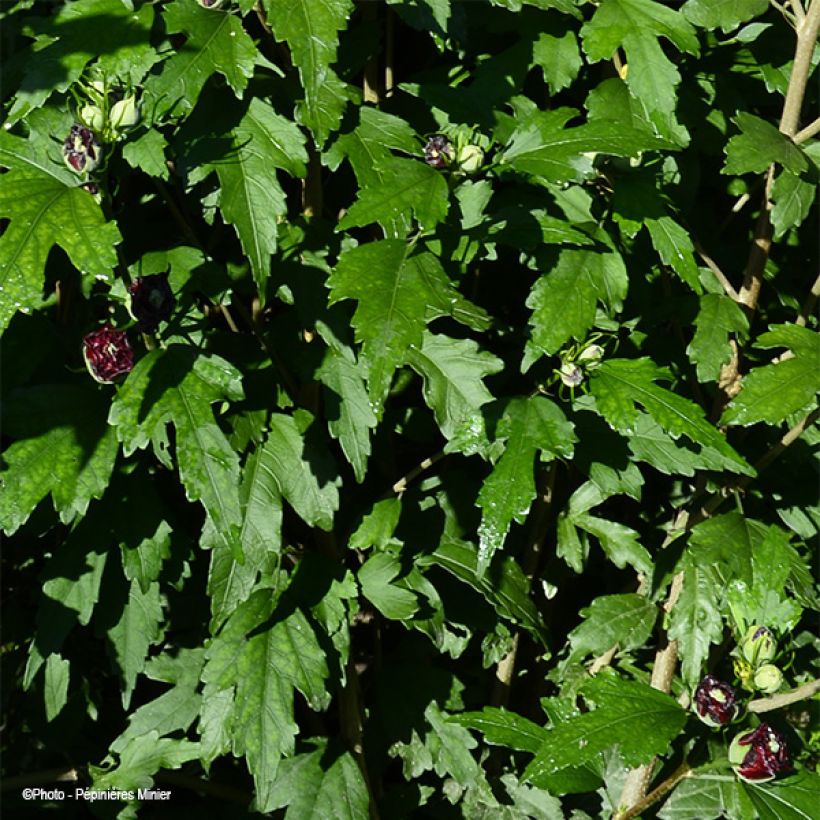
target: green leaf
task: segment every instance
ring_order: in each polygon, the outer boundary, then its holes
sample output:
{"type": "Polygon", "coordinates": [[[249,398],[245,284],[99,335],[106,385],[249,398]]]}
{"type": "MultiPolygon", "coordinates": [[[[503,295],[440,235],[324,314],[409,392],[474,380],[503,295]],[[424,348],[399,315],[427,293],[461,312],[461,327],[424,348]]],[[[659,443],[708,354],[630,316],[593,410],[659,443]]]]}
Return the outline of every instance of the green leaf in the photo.
{"type": "Polygon", "coordinates": [[[658,424],[674,437],[683,434],[696,443],[711,447],[740,466],[747,468],[746,462],[729,445],[717,429],[708,422],[702,409],[691,401],[654,384],[655,378],[669,378],[667,371],[657,366],[648,357],[634,360],[612,359],[604,361],[593,373],[590,380],[591,391],[596,399],[598,410],[615,429],[628,433],[633,432],[638,416],[636,404],[642,405],[658,424]]]}
{"type": "Polygon", "coordinates": [[[138,362],[120,389],[109,413],[109,423],[114,427],[127,455],[148,445],[154,435],[164,432],[165,423],[172,421],[176,429],[176,453],[180,477],[190,501],[201,501],[213,524],[214,537],[241,561],[241,546],[238,539],[242,516],[238,493],[239,479],[239,459],[214,419],[210,404],[225,398],[239,399],[243,396],[238,371],[218,356],[205,356],[184,345],[170,345],[165,351],[151,351],[138,362]]]}
{"type": "Polygon", "coordinates": [[[619,568],[624,568],[627,564],[631,566],[638,572],[648,574],[652,572],[653,565],[651,557],[647,551],[639,542],[639,533],[632,529],[620,523],[609,521],[586,514],[571,515],[571,520],[574,525],[595,536],[611,561],[619,568]]]}
{"type": "Polygon", "coordinates": [[[680,566],[684,573],[683,586],[677,602],[670,614],[668,633],[670,638],[677,641],[679,653],[682,659],[682,675],[688,686],[695,686],[700,679],[703,663],[707,657],[711,644],[720,642],[723,636],[723,628],[720,605],[722,589],[712,566],[702,564],[693,551],[687,551],[680,566]]]}
{"type": "Polygon", "coordinates": [[[545,32],[541,32],[533,45],[533,60],[535,64],[541,67],[545,81],[553,94],[569,86],[576,77],[583,64],[576,35],[571,31],[565,31],[560,36],[545,32]]]}
{"type": "Polygon", "coordinates": [[[66,703],[70,676],[70,662],[57,654],[50,654],[46,662],[44,688],[44,699],[46,720],[50,722],[59,715],[66,703]]]}
{"type": "Polygon", "coordinates": [[[90,386],[41,385],[11,393],[3,405],[3,434],[16,439],[3,453],[5,467],[0,475],[0,527],[10,535],[20,528],[43,498],[49,494],[62,521],[68,523],[85,513],[91,500],[102,496],[108,486],[118,451],[117,439],[105,422],[109,398],[105,393],[90,386]]]}
{"type": "Polygon", "coordinates": [[[360,484],[364,479],[371,450],[370,433],[378,425],[378,419],[370,404],[365,382],[364,369],[348,348],[340,346],[329,346],[316,376],[324,387],[325,414],[331,436],[338,440],[346,457],[353,468],[356,479],[360,484]]]}
{"type": "Polygon", "coordinates": [[[739,784],[762,820],[810,820],[817,815],[817,796],[820,791],[820,774],[807,770],[801,770],[797,774],[763,786],[744,783],[739,784]]]}
{"type": "Polygon", "coordinates": [[[730,471],[753,476],[757,474],[749,464],[739,464],[734,458],[730,459],[712,447],[693,444],[681,438],[676,439],[671,436],[647,414],[640,413],[628,438],[628,445],[637,460],[645,462],[666,475],[678,475],[691,476],[698,470],[730,471]]]}
{"type": "Polygon", "coordinates": [[[481,712],[466,712],[450,716],[448,720],[461,726],[478,731],[483,735],[486,743],[526,752],[537,753],[548,736],[548,731],[529,720],[513,712],[493,707],[485,707],[481,712]]]}
{"type": "Polygon", "coordinates": [[[771,218],[774,229],[774,238],[779,241],[787,231],[800,225],[808,215],[815,198],[817,187],[817,174],[796,174],[784,169],[779,173],[774,182],[771,194],[772,201],[771,218]]]}
{"type": "Polygon", "coordinates": [[[676,96],[674,90],[680,81],[680,74],[671,60],[665,55],[657,38],[663,37],[682,51],[696,54],[699,48],[695,30],[680,12],[650,0],[604,0],[581,30],[584,50],[591,62],[610,59],[619,47],[624,49],[629,70],[626,76],[626,82],[632,94],[648,111],[651,120],[662,136],[670,138],[674,137],[676,96]]]}
{"type": "Polygon", "coordinates": [[[10,220],[0,240],[0,332],[5,328],[13,314],[19,309],[27,310],[40,306],[44,283],[45,265],[51,249],[57,244],[66,252],[71,263],[89,283],[97,279],[109,279],[117,262],[116,246],[122,239],[114,222],[107,222],[102,210],[89,193],[79,187],[76,175],[49,160],[35,144],[0,131],[0,165],[10,170],[0,176],[0,218],[10,220]]]}
{"type": "MultiPolygon", "coordinates": [[[[295,737],[298,731],[293,714],[293,689],[298,688],[315,707],[323,708],[329,700],[326,683],[327,667],[323,652],[310,624],[299,610],[292,611],[284,618],[277,619],[276,599],[271,589],[258,590],[234,611],[222,630],[206,651],[206,665],[201,679],[206,683],[202,711],[211,722],[217,714],[225,714],[228,708],[221,693],[235,688],[235,701],[230,719],[226,721],[233,754],[245,755],[256,785],[256,801],[262,811],[267,810],[280,759],[293,753],[295,737]],[[215,698],[216,709],[212,710],[211,701],[215,698]]],[[[209,729],[209,742],[214,743],[213,728],[209,729]]]]}
{"type": "Polygon", "coordinates": [[[145,594],[141,591],[138,581],[134,580],[130,584],[128,596],[118,621],[105,631],[113,648],[114,656],[123,678],[122,697],[123,708],[127,709],[136,683],[137,676],[143,671],[150,646],[159,640],[162,632],[161,625],[164,620],[158,583],[153,583],[145,594]]]}
{"type": "Polygon", "coordinates": [[[603,252],[588,250],[562,249],[556,267],[536,281],[526,303],[533,311],[530,321],[531,336],[527,343],[522,369],[526,369],[542,355],[556,353],[571,337],[582,342],[595,320],[598,301],[617,311],[626,295],[628,282],[626,270],[621,256],[614,249],[603,252]]]}
{"type": "Polygon", "coordinates": [[[498,573],[478,575],[478,555],[474,546],[451,540],[442,540],[434,552],[424,559],[440,566],[484,595],[500,615],[524,627],[536,638],[544,642],[546,633],[542,620],[530,596],[529,583],[519,565],[510,557],[501,557],[498,573]]]}
{"type": "Polygon", "coordinates": [[[198,759],[200,751],[199,744],[188,741],[161,737],[157,731],[151,731],[141,736],[132,738],[119,754],[119,764],[107,770],[89,765],[89,772],[92,777],[91,789],[95,791],[134,791],[151,788],[153,784],[153,776],[161,769],[179,769],[185,762],[198,759]]]}
{"type": "Polygon", "coordinates": [[[794,355],[790,357],[782,357],[778,363],[764,365],[756,368],[743,378],[741,392],[732,400],[721,418],[720,423],[725,424],[746,426],[760,422],[776,425],[792,414],[809,407],[820,387],[820,369],[816,366],[820,358],[820,339],[815,331],[795,325],[773,325],[770,331],[759,336],[755,346],[764,349],[784,347],[789,348],[794,355]]]}
{"type": "Polygon", "coordinates": [[[265,299],[265,288],[270,270],[270,258],[277,246],[277,225],[287,211],[285,194],[277,177],[277,168],[302,178],[306,172],[307,155],[304,136],[294,123],[275,113],[270,104],[254,97],[238,123],[213,139],[221,145],[220,158],[204,165],[197,172],[197,179],[210,170],[216,171],[220,185],[218,204],[226,222],[234,226],[252,271],[261,299],[265,299]],[[223,145],[227,139],[231,147],[223,145]]]}
{"type": "Polygon", "coordinates": [[[239,533],[244,562],[237,562],[232,552],[218,541],[212,551],[208,585],[214,626],[219,625],[238,605],[249,597],[259,573],[270,567],[269,563],[278,561],[281,548],[282,504],[280,487],[264,447],[259,447],[252,453],[244,467],[239,497],[242,507],[243,519],[239,533]]]}
{"type": "Polygon", "coordinates": [[[172,688],[130,713],[128,727],[111,745],[111,751],[118,753],[123,752],[132,740],[154,731],[166,736],[180,730],[186,732],[200,713],[201,696],[198,692],[200,674],[203,661],[203,649],[182,649],[176,659],[161,655],[154,658],[146,664],[145,673],[149,678],[175,684],[172,688]],[[166,660],[173,669],[171,679],[167,680],[165,675],[158,677],[155,670],[160,669],[166,660]]]}
{"type": "Polygon", "coordinates": [[[375,168],[379,181],[359,190],[357,199],[338,224],[339,231],[376,222],[381,225],[389,236],[404,237],[411,231],[413,216],[423,231],[432,231],[446,216],[449,205],[448,188],[444,177],[440,172],[421,161],[391,157],[382,160],[375,168]]]}
{"type": "Polygon", "coordinates": [[[561,182],[584,179],[592,172],[592,161],[586,154],[593,152],[628,157],[636,155],[642,151],[665,147],[667,143],[642,131],[619,123],[598,121],[571,128],[565,128],[566,123],[578,114],[574,109],[561,108],[545,112],[535,112],[516,128],[499,160],[515,170],[540,177],[550,182],[561,182]]]}
{"type": "Polygon", "coordinates": [[[153,177],[157,177],[167,181],[169,177],[169,170],[164,151],[167,147],[167,141],[164,135],[158,130],[151,128],[138,137],[128,141],[123,147],[122,152],[123,157],[133,169],[143,171],[153,177]]]}
{"type": "Polygon", "coordinates": [[[323,820],[328,817],[337,820],[362,820],[368,816],[369,800],[367,787],[358,764],[350,753],[331,749],[322,740],[314,742],[319,746],[315,751],[298,755],[282,762],[277,779],[272,789],[266,807],[256,806],[259,811],[269,811],[286,808],[285,820],[323,820]]]}
{"type": "Polygon", "coordinates": [[[433,410],[441,432],[450,443],[448,447],[469,454],[480,451],[487,443],[484,419],[480,408],[494,399],[482,381],[485,376],[502,371],[503,362],[491,354],[480,350],[476,342],[468,339],[453,339],[447,336],[435,335],[425,331],[420,348],[411,349],[408,362],[424,379],[423,393],[427,405],[433,410]]]}
{"type": "Polygon", "coordinates": [[[660,820],[710,820],[725,817],[740,818],[744,809],[748,812],[749,808],[743,803],[738,779],[733,773],[723,774],[715,772],[711,767],[703,767],[703,771],[696,769],[677,786],[658,813],[660,820]]]}
{"type": "Polygon", "coordinates": [[[306,431],[313,421],[308,411],[298,411],[294,416],[276,413],[271,416],[268,434],[259,457],[262,461],[263,469],[275,479],[282,495],[306,523],[328,531],[332,529],[334,515],[339,506],[338,479],[333,461],[322,442],[318,441],[313,429],[306,431]]]}
{"type": "Polygon", "coordinates": [[[739,305],[726,295],[709,293],[701,296],[699,312],[695,320],[696,329],[693,339],[686,351],[692,362],[696,364],[698,379],[702,382],[718,380],[722,366],[730,360],[733,350],[729,342],[729,334],[736,333],[741,340],[746,338],[749,326],[748,319],[739,305]]]}
{"type": "Polygon", "coordinates": [[[668,216],[664,216],[657,218],[647,219],[645,223],[655,248],[664,264],[670,266],[691,289],[700,295],[703,289],[700,283],[698,268],[693,255],[694,247],[687,231],[682,228],[675,220],[668,216]]]}
{"type": "Polygon", "coordinates": [[[153,100],[153,118],[186,116],[194,106],[206,82],[215,72],[223,75],[237,97],[241,97],[252,74],[257,55],[256,47],[244,29],[240,18],[226,11],[206,9],[195,3],[176,0],[165,7],[163,17],[167,32],[185,34],[184,46],[163,63],[161,72],[148,78],[145,84],[145,93],[153,100]]]}
{"type": "Polygon", "coordinates": [[[363,355],[369,367],[368,388],[374,411],[380,414],[395,369],[407,361],[410,348],[421,345],[426,322],[438,317],[448,315],[472,327],[484,324],[484,313],[461,297],[451,285],[438,260],[429,253],[410,255],[404,241],[392,239],[374,242],[349,249],[343,253],[328,281],[331,292],[330,304],[351,297],[359,302],[353,320],[357,341],[363,342],[363,355]]]}
{"type": "Polygon", "coordinates": [[[362,589],[362,593],[386,617],[393,620],[407,620],[418,610],[417,598],[413,593],[392,583],[401,571],[401,565],[395,557],[383,552],[377,552],[372,555],[359,570],[358,579],[362,589]]]}
{"type": "Polygon", "coordinates": [[[138,84],[150,67],[161,58],[149,40],[154,21],[154,8],[147,4],[135,10],[119,0],[76,0],[72,3],[56,7],[53,15],[31,19],[37,43],[36,50],[26,61],[24,74],[9,115],[9,122],[15,122],[42,105],[55,92],[64,92],[80,78],[87,64],[96,58],[96,65],[101,72],[119,80],[138,84]]]}
{"type": "Polygon", "coordinates": [[[557,457],[571,458],[576,437],[573,428],[557,405],[541,395],[531,398],[514,398],[508,404],[498,425],[497,439],[507,439],[504,452],[480,490],[477,504],[482,510],[482,519],[479,528],[479,546],[477,571],[480,576],[485,572],[494,554],[501,549],[512,522],[523,523],[536,493],[533,464],[536,455],[540,450],[542,460],[547,461],[557,457]]]}
{"type": "Polygon", "coordinates": [[[300,121],[313,132],[317,144],[323,144],[329,133],[337,127],[347,102],[347,91],[345,85],[330,66],[335,62],[338,45],[338,32],[344,29],[353,11],[352,0],[265,0],[268,20],[277,40],[286,40],[289,46],[294,64],[298,67],[305,95],[305,99],[299,108],[300,121]]]}
{"type": "Polygon", "coordinates": [[[353,169],[360,188],[364,189],[378,184],[382,179],[377,167],[392,156],[391,149],[410,154],[417,154],[420,148],[418,140],[412,127],[403,119],[373,107],[368,106],[358,109],[359,123],[353,131],[340,135],[324,154],[324,159],[334,171],[346,156],[353,169]]]}
{"type": "Polygon", "coordinates": [[[764,13],[769,7],[768,0],[689,0],[682,8],[683,13],[689,21],[708,30],[713,30],[719,27],[726,33],[732,31],[742,23],[746,22],[764,13]]]}
{"type": "Polygon", "coordinates": [[[566,767],[579,765],[592,760],[600,753],[617,745],[625,765],[634,766],[647,762],[654,756],[666,752],[672,740],[678,735],[687,719],[687,714],[670,695],[662,693],[646,684],[618,679],[613,675],[600,674],[581,686],[584,696],[598,707],[593,710],[559,723],[549,729],[548,737],[525,771],[523,779],[538,785],[550,775],[566,767]]]}
{"type": "Polygon", "coordinates": [[[367,549],[371,547],[382,549],[388,544],[398,523],[401,513],[401,500],[397,496],[376,502],[371,512],[363,517],[361,524],[351,536],[348,543],[351,548],[358,549],[367,549]]]}
{"type": "Polygon", "coordinates": [[[787,170],[798,174],[808,169],[808,161],[803,151],[773,125],[751,114],[742,111],[733,120],[741,132],[730,139],[726,146],[726,161],[722,173],[730,174],[763,173],[773,162],[781,165],[787,170]]]}
{"type": "Polygon", "coordinates": [[[567,663],[593,655],[601,654],[617,644],[620,652],[628,652],[642,646],[651,635],[658,613],[657,607],[641,595],[629,593],[627,594],[602,596],[594,600],[590,606],[579,611],[585,620],[581,625],[572,630],[568,636],[571,647],[567,663]]]}

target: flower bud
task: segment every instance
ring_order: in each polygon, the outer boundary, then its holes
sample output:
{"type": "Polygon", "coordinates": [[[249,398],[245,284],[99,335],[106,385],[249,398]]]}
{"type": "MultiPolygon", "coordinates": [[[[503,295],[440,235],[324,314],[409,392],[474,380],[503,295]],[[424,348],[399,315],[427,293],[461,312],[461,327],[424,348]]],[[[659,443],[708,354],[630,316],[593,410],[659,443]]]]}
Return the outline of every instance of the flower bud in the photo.
{"type": "Polygon", "coordinates": [[[773,659],[776,653],[777,645],[775,638],[771,630],[767,626],[753,625],[748,630],[740,646],[742,655],[752,666],[756,667],[773,659]]]}
{"type": "Polygon", "coordinates": [[[560,378],[563,384],[569,387],[576,387],[582,383],[584,379],[583,371],[577,365],[570,363],[564,363],[559,370],[560,378]]]}
{"type": "Polygon", "coordinates": [[[783,675],[780,669],[773,664],[768,663],[761,666],[755,671],[753,680],[755,688],[766,694],[771,694],[777,691],[781,686],[783,682],[783,675]]]}
{"type": "Polygon", "coordinates": [[[157,274],[136,278],[128,288],[130,299],[129,312],[138,321],[141,331],[148,333],[155,332],[160,322],[169,320],[175,306],[175,299],[168,282],[167,274],[157,274]]]}
{"type": "Polygon", "coordinates": [[[737,716],[739,709],[736,692],[731,686],[708,674],[699,684],[694,694],[693,705],[695,712],[700,720],[709,726],[718,727],[728,724],[737,716]]]}
{"type": "Polygon", "coordinates": [[[464,146],[459,150],[457,160],[460,170],[468,174],[473,174],[482,166],[484,159],[484,151],[477,145],[469,144],[464,146]]]}
{"type": "Polygon", "coordinates": [[[134,95],[131,95],[113,104],[109,113],[109,121],[112,127],[116,129],[126,129],[131,128],[138,124],[140,120],[140,112],[134,95]]]}
{"type": "Polygon", "coordinates": [[[107,324],[96,330],[86,335],[83,340],[83,354],[87,369],[94,379],[101,383],[111,383],[118,377],[131,371],[134,364],[134,355],[125,331],[116,331],[107,324]]]}
{"type": "Polygon", "coordinates": [[[101,131],[105,124],[103,112],[98,106],[90,104],[86,104],[79,110],[79,118],[85,126],[94,131],[101,131]]]}
{"type": "Polygon", "coordinates": [[[454,152],[452,145],[443,135],[434,135],[427,143],[424,148],[424,152],[425,162],[432,167],[437,168],[442,168],[450,164],[453,160],[454,152]]]}
{"type": "Polygon", "coordinates": [[[79,124],[74,124],[63,144],[63,156],[66,163],[71,169],[80,174],[90,173],[98,167],[102,159],[101,148],[93,132],[88,128],[79,124]]]}
{"type": "Polygon", "coordinates": [[[593,369],[599,365],[605,351],[600,345],[592,344],[585,348],[577,357],[577,362],[582,363],[588,369],[593,369]]]}
{"type": "Polygon", "coordinates": [[[791,762],[785,739],[779,732],[766,723],[761,723],[755,730],[738,735],[733,739],[728,752],[729,761],[736,774],[742,779],[748,782],[759,783],[774,779],[777,775],[791,768],[791,762]]]}

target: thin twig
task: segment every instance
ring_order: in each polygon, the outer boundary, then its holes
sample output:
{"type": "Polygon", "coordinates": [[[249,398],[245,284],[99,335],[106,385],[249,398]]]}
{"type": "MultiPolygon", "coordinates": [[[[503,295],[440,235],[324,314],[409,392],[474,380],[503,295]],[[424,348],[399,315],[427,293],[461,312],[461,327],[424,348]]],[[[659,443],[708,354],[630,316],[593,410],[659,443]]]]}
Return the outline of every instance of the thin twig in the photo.
{"type": "Polygon", "coordinates": [[[668,794],[684,779],[692,775],[691,767],[685,762],[672,773],[672,774],[645,797],[633,806],[624,812],[616,813],[614,820],[630,820],[642,814],[645,810],[668,794]]]}
{"type": "Polygon", "coordinates": [[[795,19],[798,25],[802,24],[805,17],[805,10],[802,4],[801,0],[791,0],[791,4],[793,11],[795,19]]]}
{"type": "Polygon", "coordinates": [[[395,482],[391,489],[393,493],[400,496],[412,481],[440,460],[447,454],[443,451],[439,451],[421,462],[402,478],[395,482]]]}
{"type": "Polygon", "coordinates": [[[793,140],[796,144],[800,144],[812,137],[820,131],[820,116],[808,125],[796,133],[793,140]]]}
{"type": "Polygon", "coordinates": [[[384,78],[384,95],[387,99],[392,95],[395,84],[395,15],[392,9],[388,6],[385,11],[386,17],[385,61],[384,78]]]}
{"type": "Polygon", "coordinates": [[[23,774],[5,778],[0,782],[0,791],[11,791],[17,789],[45,784],[68,782],[78,782],[83,772],[78,768],[74,767],[45,770],[23,774]]]}
{"type": "Polygon", "coordinates": [[[792,690],[767,697],[754,700],[750,702],[747,707],[750,712],[759,713],[763,713],[787,706],[800,701],[808,699],[820,692],[820,679],[815,679],[792,690]]]}
{"type": "Polygon", "coordinates": [[[803,303],[795,323],[799,326],[803,327],[807,325],[808,318],[814,311],[818,298],[820,298],[820,275],[819,273],[810,291],[803,303]]]}
{"type": "Polygon", "coordinates": [[[739,295],[727,277],[711,257],[706,252],[698,240],[693,236],[693,243],[696,251],[700,257],[710,270],[715,276],[723,287],[726,293],[736,302],[739,300],[739,295]]]}

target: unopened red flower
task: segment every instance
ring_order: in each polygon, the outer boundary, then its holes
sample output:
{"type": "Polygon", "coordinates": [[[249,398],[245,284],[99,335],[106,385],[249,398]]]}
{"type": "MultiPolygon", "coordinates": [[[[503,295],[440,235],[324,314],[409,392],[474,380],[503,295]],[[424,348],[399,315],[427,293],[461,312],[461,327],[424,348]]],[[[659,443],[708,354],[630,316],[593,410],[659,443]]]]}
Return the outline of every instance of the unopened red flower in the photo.
{"type": "Polygon", "coordinates": [[[694,694],[693,703],[696,714],[706,724],[715,727],[723,726],[729,723],[737,716],[739,709],[736,692],[731,686],[708,674],[699,684],[694,694]]]}
{"type": "Polygon", "coordinates": [[[63,144],[63,156],[66,163],[71,169],[81,174],[90,173],[98,167],[102,159],[101,148],[94,133],[89,128],[79,124],[73,124],[68,135],[63,144]]]}
{"type": "Polygon", "coordinates": [[[780,732],[764,722],[753,731],[735,737],[730,746],[728,756],[735,772],[740,778],[749,782],[759,783],[774,779],[777,775],[791,768],[791,761],[785,739],[780,732]]]}
{"type": "Polygon", "coordinates": [[[429,165],[435,168],[442,168],[449,164],[453,159],[454,155],[454,150],[452,144],[442,135],[436,135],[431,138],[424,147],[424,152],[425,162],[429,165]]]}
{"type": "Polygon", "coordinates": [[[86,335],[83,340],[83,354],[87,369],[94,379],[101,383],[110,383],[120,376],[130,372],[134,364],[134,354],[129,342],[125,331],[115,330],[106,324],[97,330],[86,335]]]}
{"type": "Polygon", "coordinates": [[[175,299],[168,282],[167,274],[159,274],[137,277],[128,288],[130,296],[130,312],[139,323],[141,330],[148,333],[154,333],[161,321],[167,321],[170,317],[175,306],[175,299]]]}

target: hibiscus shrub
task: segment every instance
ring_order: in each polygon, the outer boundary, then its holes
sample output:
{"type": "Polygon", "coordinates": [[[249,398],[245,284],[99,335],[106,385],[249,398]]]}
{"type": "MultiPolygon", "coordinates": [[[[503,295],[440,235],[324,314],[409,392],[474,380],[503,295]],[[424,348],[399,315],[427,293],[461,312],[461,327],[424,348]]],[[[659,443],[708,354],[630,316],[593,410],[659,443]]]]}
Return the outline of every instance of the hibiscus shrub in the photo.
{"type": "Polygon", "coordinates": [[[385,0],[8,0],[0,11],[4,126],[0,134],[0,328],[2,335],[3,792],[9,816],[232,817],[247,811],[295,820],[335,818],[776,818],[817,816],[818,746],[815,558],[818,529],[818,227],[820,0],[385,0]]]}

